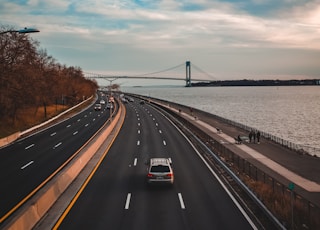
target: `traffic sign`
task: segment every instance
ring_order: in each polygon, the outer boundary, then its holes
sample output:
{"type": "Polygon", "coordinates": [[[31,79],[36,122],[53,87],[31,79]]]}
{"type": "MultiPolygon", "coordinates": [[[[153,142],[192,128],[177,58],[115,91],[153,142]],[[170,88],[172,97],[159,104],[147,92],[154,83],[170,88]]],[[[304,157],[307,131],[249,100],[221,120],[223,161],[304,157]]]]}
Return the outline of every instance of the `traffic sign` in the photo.
{"type": "Polygon", "coordinates": [[[288,186],[289,190],[293,191],[295,186],[295,185],[292,181],[291,184],[290,182],[288,186]]]}

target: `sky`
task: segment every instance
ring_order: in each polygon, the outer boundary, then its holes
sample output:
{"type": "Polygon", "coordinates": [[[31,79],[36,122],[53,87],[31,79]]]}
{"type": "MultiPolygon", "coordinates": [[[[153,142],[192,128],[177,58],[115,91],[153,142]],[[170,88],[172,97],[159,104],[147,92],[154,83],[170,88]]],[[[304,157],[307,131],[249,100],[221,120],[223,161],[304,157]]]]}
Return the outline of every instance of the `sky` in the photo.
{"type": "Polygon", "coordinates": [[[13,26],[17,29],[25,27],[35,27],[42,32],[28,35],[40,42],[40,47],[44,49],[60,63],[69,66],[80,66],[84,72],[111,75],[124,75],[133,76],[151,73],[160,72],[157,76],[185,77],[185,61],[191,61],[192,78],[219,80],[240,79],[291,79],[320,78],[320,0],[130,0],[0,0],[0,24],[13,26]],[[176,66],[181,66],[169,71],[163,71],[176,66]]]}

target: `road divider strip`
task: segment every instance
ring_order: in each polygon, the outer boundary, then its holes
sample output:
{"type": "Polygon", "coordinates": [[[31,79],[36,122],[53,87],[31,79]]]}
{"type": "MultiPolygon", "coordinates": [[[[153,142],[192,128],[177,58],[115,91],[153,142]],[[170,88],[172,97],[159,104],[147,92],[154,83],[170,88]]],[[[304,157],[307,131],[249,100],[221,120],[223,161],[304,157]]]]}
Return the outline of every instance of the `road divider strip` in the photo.
{"type": "MultiPolygon", "coordinates": [[[[61,194],[65,191],[99,149],[111,133],[116,127],[118,122],[125,116],[125,108],[121,105],[119,111],[108,126],[104,126],[98,131],[99,135],[96,135],[85,144],[79,151],[75,153],[73,158],[69,163],[63,165],[55,172],[55,176],[45,181],[37,187],[43,187],[40,189],[35,189],[37,193],[32,193],[19,203],[19,209],[15,208],[5,216],[2,218],[3,226],[0,228],[16,230],[25,229],[32,229],[47,212],[50,208],[59,198],[61,194]],[[9,214],[11,218],[8,218],[9,214]]],[[[117,128],[121,129],[121,126],[117,128]]]]}

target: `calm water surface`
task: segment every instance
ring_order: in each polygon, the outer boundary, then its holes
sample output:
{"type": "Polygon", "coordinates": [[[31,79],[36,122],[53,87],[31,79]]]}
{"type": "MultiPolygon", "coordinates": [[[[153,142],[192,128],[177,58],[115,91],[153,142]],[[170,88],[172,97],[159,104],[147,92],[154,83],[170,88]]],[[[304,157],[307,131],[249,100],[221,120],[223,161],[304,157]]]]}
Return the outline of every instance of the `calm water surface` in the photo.
{"type": "Polygon", "coordinates": [[[249,126],[301,145],[309,149],[309,151],[320,156],[320,143],[319,139],[320,121],[320,86],[256,87],[195,87],[191,88],[179,87],[171,87],[129,87],[120,89],[123,91],[162,99],[178,103],[189,106],[236,121],[249,126]]]}

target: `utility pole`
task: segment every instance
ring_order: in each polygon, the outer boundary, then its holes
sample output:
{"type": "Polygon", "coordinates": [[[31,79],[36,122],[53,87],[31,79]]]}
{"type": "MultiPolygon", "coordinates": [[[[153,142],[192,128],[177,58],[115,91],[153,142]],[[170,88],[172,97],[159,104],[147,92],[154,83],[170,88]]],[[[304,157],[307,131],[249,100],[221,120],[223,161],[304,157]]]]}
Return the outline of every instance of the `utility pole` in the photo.
{"type": "Polygon", "coordinates": [[[110,100],[112,97],[112,82],[118,79],[116,78],[114,79],[107,79],[105,80],[109,81],[109,98],[107,103],[111,103],[110,108],[110,114],[109,118],[111,122],[112,119],[112,109],[114,105],[115,104],[111,101],[110,100]]]}

